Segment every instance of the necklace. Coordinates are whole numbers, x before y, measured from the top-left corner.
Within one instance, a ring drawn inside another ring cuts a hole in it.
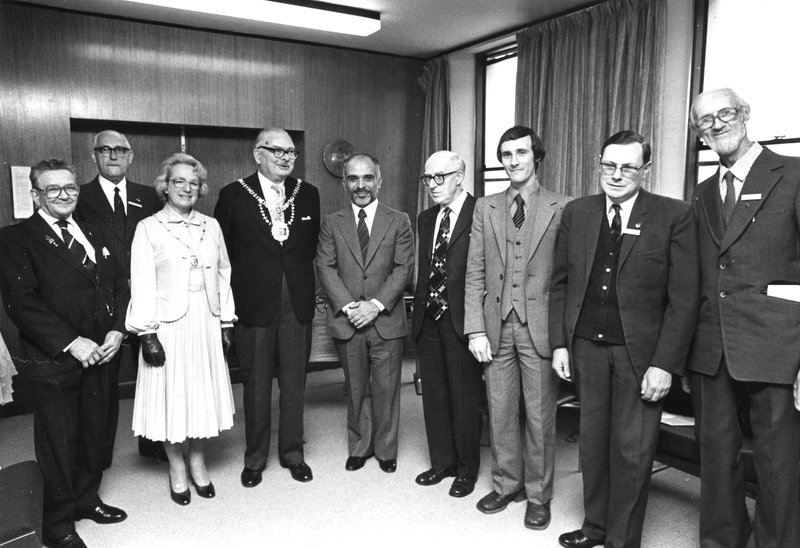
[[[190,260],[191,267],[195,268],[198,267],[199,261],[197,256],[194,252],[193,248],[169,229],[169,227],[156,215],[155,217],[158,221],[170,235],[186,247],[188,248],[191,254],[189,258]],[[201,236],[196,247],[199,247],[203,240],[206,232],[206,220],[204,217],[203,219]],[[186,226],[189,226],[185,220],[181,222]]]
[[[290,216],[288,222],[278,221],[272,222],[267,212],[270,206],[265,200],[261,197],[240,178],[239,182],[242,186],[258,203],[260,213],[262,218],[267,225],[271,227],[271,233],[274,239],[282,245],[289,238],[289,228],[293,223],[295,216],[295,199],[298,194],[302,182],[299,178],[292,194],[288,200],[283,204],[273,209],[284,211],[290,207]]]

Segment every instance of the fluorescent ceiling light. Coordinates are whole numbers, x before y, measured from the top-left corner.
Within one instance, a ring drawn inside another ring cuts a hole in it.
[[[131,2],[237,18],[361,36],[368,36],[380,30],[381,26],[379,13],[367,10],[322,2],[301,0],[296,3],[264,0],[195,0],[191,1],[181,0],[126,0]]]

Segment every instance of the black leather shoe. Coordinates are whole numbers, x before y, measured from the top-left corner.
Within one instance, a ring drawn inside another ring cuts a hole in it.
[[[449,492],[450,496],[459,498],[467,496],[473,492],[475,484],[475,480],[467,477],[458,477],[454,480]]]
[[[361,457],[357,456],[352,456],[348,457],[345,467],[347,471],[355,471],[361,469],[365,464],[365,462],[373,456],[371,453],[370,455]]]
[[[561,546],[568,548],[590,548],[604,544],[605,540],[599,540],[591,539],[585,536],[580,529],[571,532],[565,533],[559,536],[559,542]]]
[[[289,469],[292,478],[299,482],[308,482],[313,479],[313,475],[311,469],[305,462],[301,462],[296,464],[281,464],[282,467]]]
[[[243,486],[249,488],[254,487],[261,483],[262,479],[262,473],[260,470],[256,470],[246,467],[242,470],[240,479]]]
[[[415,480],[417,484],[424,486],[428,486],[437,484],[447,477],[452,477],[456,475],[454,468],[432,468],[418,475]]]
[[[52,548],[87,548],[86,545],[78,534],[73,531],[62,537],[45,542],[45,546]]]
[[[378,459],[381,470],[387,473],[392,473],[396,471],[397,465],[397,459],[390,459],[384,460]]]
[[[175,492],[170,485],[170,494],[171,498],[175,503],[179,505],[184,506],[188,505],[191,501],[191,494],[188,488],[181,492]],[[199,495],[199,489],[198,492]]]
[[[106,504],[101,502],[95,508],[91,509],[80,510],[76,513],[75,520],[89,519],[99,524],[109,524],[121,522],[127,518],[127,514],[123,510]]]
[[[162,442],[154,441],[148,439],[140,436],[138,439],[138,449],[140,456],[153,459],[162,462],[167,462],[168,460],[164,447]]]
[[[216,494],[214,486],[212,482],[204,486],[199,486],[193,479],[192,482],[198,495],[202,497],[207,499],[214,498]]]
[[[528,501],[524,521],[524,526],[527,528],[537,530],[544,530],[550,523],[551,519],[550,504],[549,502],[542,505]]]
[[[508,495],[502,495],[494,491],[491,492],[485,496],[478,502],[476,506],[478,510],[486,514],[493,514],[503,510],[512,502],[519,502],[525,499],[526,495],[524,489]]]

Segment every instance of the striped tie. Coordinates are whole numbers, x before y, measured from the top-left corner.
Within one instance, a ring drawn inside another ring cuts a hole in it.
[[[369,243],[369,232],[365,221],[366,213],[362,207],[358,213],[358,236],[362,254],[362,258],[366,261]]]
[[[514,199],[514,203],[516,203],[517,207],[512,219],[515,227],[518,231],[522,226],[525,219],[524,204],[524,200],[521,195],[522,194],[517,194]]]
[[[446,253],[448,245],[450,228],[450,207],[445,207],[443,211],[442,217],[432,257],[431,271],[428,283],[429,292],[427,302],[427,306],[434,319],[438,320],[448,308],[446,289]]]
[[[91,272],[95,272],[95,264],[89,257],[83,245],[72,236],[68,229],[68,222],[62,219],[57,221],[56,223],[61,229],[62,238],[67,246],[69,252],[76,256],[84,267]]]

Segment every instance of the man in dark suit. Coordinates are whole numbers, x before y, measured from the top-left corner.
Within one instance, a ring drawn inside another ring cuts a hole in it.
[[[382,181],[378,160],[364,154],[356,154],[347,160],[343,167],[343,185],[352,202],[349,207],[326,216],[321,227],[317,252],[317,273],[328,298],[327,333],[333,337],[344,369],[348,400],[347,424],[349,457],[345,466],[348,471],[359,470],[373,454],[378,458],[380,468],[389,474],[396,470],[400,406],[400,382],[403,342],[407,329],[403,292],[413,276],[413,237],[408,216],[379,203],[377,197]]]
[[[530,128],[515,125],[501,136],[497,149],[497,156],[510,180],[510,187],[505,192],[478,199],[474,211],[465,285],[465,309],[464,332],[469,338],[469,350],[484,367],[491,433],[493,489],[477,503],[478,510],[489,515],[503,510],[513,501],[527,500],[524,527],[541,530],[549,526],[555,459],[556,402],[558,381],[552,369],[547,319],[550,279],[557,231],[564,206],[570,199],[539,186],[536,173],[545,153],[540,139]],[[524,437],[520,425],[520,399],[524,406]]]
[[[553,348],[553,368],[561,379],[576,382],[580,405],[580,460],[583,477],[585,519],[580,529],[559,536],[561,546],[584,548],[600,545],[632,548],[640,546],[662,406],[674,375],[682,375],[695,322],[698,298],[698,269],[694,224],[690,204],[650,193],[640,188],[651,170],[651,147],[639,133],[621,130],[603,143],[599,168],[602,193],[567,203],[559,229],[550,296],[550,341]]]
[[[425,162],[425,172],[420,179],[436,205],[420,213],[418,220],[418,271],[414,303],[412,334],[417,343],[422,390],[423,406],[431,464],[431,468],[417,476],[416,482],[424,486],[437,484],[447,477],[456,476],[449,493],[453,497],[465,497],[473,491],[479,468],[482,418],[479,408],[482,388],[481,368],[469,351],[463,332],[464,320],[464,280],[475,199],[462,188],[466,166],[459,155],[449,151],[438,151]]]
[[[101,235],[113,257],[118,260],[126,278],[130,280],[130,250],[137,223],[160,209],[160,204],[153,188],[134,183],[126,179],[127,171],[133,160],[134,153],[129,142],[125,136],[115,131],[105,129],[94,137],[92,148],[93,159],[99,174],[87,184],[82,185],[75,214],[76,219],[92,224]],[[119,360],[114,364],[109,366],[109,389],[110,395],[108,420],[104,445],[106,469],[111,465],[119,415]],[[139,437],[139,451],[140,455],[166,460],[162,444]],[[138,363],[138,338],[129,336],[129,346],[134,366]]]
[[[303,414],[306,373],[311,345],[311,326],[315,311],[315,283],[313,263],[320,223],[318,189],[308,182],[290,177],[298,152],[289,134],[280,128],[268,128],[261,131],[255,142],[253,153],[258,172],[222,187],[214,212],[223,232],[232,267],[231,284],[239,320],[235,328],[234,346],[242,374],[244,401],[246,446],[241,481],[246,488],[259,485],[268,457],[271,428],[271,399],[273,378],[277,376],[280,390],[279,410],[278,451],[280,466],[289,469],[293,479],[306,483],[314,478],[304,459]]]
[[[99,523],[115,523],[126,519],[126,512],[103,503],[98,494],[105,462],[103,442],[109,405],[108,378],[110,365],[118,359],[118,352],[124,336],[124,322],[129,290],[124,273],[119,270],[100,234],[72,217],[79,193],[73,165],[59,160],[46,160],[31,169],[32,199],[39,209],[29,219],[0,230],[0,254],[3,258],[0,270],[0,290],[8,315],[20,330],[20,356],[16,356],[19,374],[29,382],[33,404],[35,453],[44,478],[45,492],[43,530],[45,544],[60,547],[85,547],[75,530],[74,520],[90,519]]]
[[[701,456],[701,497],[700,538],[702,547],[740,547],[747,543],[751,528],[746,506],[743,467],[739,452],[743,439],[737,416],[737,404],[749,402],[753,439],[753,457],[759,488],[755,512],[755,539],[757,547],[800,547],[800,422],[798,384],[800,365],[800,200],[800,160],[775,154],[748,139],[746,126],[751,107],[729,88],[700,93],[691,108],[691,124],[700,137],[719,155],[719,171],[695,188],[693,205],[697,224],[701,275],[700,313],[689,363],[692,374],[692,391]]]

